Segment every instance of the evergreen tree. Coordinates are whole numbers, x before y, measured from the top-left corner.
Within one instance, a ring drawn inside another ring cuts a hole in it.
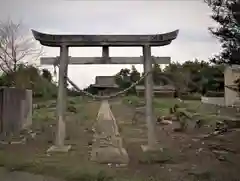
[[[239,58],[240,56],[240,25],[239,27],[240,19],[240,1],[238,0],[204,0],[212,9],[213,13],[211,17],[221,26],[217,27],[213,28],[213,27],[209,28],[210,32],[220,40],[223,49],[221,53],[210,60],[214,63],[236,64],[240,64]]]

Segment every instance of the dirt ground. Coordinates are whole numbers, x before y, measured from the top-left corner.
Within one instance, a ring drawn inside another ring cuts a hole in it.
[[[47,176],[41,175],[37,175],[25,172],[16,171],[12,172],[10,172],[7,170],[3,168],[0,168],[0,177],[1,181],[62,181],[62,180]]]
[[[221,181],[232,180],[240,180],[240,176],[239,172],[240,166],[240,147],[238,140],[240,137],[240,130],[236,130],[232,132],[210,138],[204,138],[202,137],[213,130],[211,129],[194,129],[179,133],[172,131],[176,127],[175,123],[168,125],[157,125],[157,136],[159,143],[164,150],[161,157],[161,153],[156,153],[160,155],[155,155],[147,159],[152,159],[152,162],[148,164],[144,163],[139,163],[139,158],[143,158],[143,154],[141,151],[140,145],[146,143],[146,134],[140,133],[142,129],[146,131],[144,123],[142,120],[141,125],[137,124],[139,128],[126,128],[122,126],[123,135],[125,136],[126,144],[130,158],[129,168],[145,175],[148,177],[152,176],[160,180],[177,180],[191,181],[194,180],[217,180]],[[115,115],[119,120],[122,114],[128,112],[128,107],[120,106],[117,108],[113,109]],[[137,133],[134,134],[133,131],[139,132],[139,137],[134,139],[133,135],[137,135]],[[137,139],[140,137],[145,137],[141,140]],[[128,129],[130,135],[126,133]],[[120,126],[124,124],[120,122]]]
[[[149,180],[156,181],[198,181],[221,181],[240,180],[240,144],[237,142],[240,137],[240,130],[235,129],[234,131],[221,135],[208,138],[202,137],[212,131],[212,128],[189,129],[184,132],[175,132],[173,129],[177,126],[175,122],[168,125],[156,125],[157,138],[163,150],[149,153],[143,153],[140,146],[147,143],[147,131],[143,116],[139,116],[139,120],[136,124],[132,124],[132,119],[134,111],[133,106],[126,105],[123,101],[119,100],[111,102],[112,111],[118,121],[120,133],[124,141],[124,147],[126,148],[130,158],[130,162],[127,167],[117,168],[112,165],[101,165],[89,161],[89,154],[92,137],[92,133],[91,129],[99,107],[99,102],[94,102],[86,100],[70,100],[67,119],[67,133],[66,144],[72,144],[72,149],[69,153],[48,155],[45,151],[51,146],[54,139],[54,131],[56,126],[55,115],[55,103],[48,103],[41,107],[36,109],[34,115],[33,131],[37,136],[28,138],[26,144],[0,144],[0,166],[6,167],[8,171],[23,171],[52,176],[66,180],[101,181],[111,180],[111,178],[122,181],[145,181]],[[167,109],[174,103],[169,100],[170,104],[167,103],[161,104],[162,109]],[[198,104],[194,103],[187,106],[194,107]]]

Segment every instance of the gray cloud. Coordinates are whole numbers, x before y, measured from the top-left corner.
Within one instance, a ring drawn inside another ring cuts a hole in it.
[[[171,45],[164,47],[155,47],[151,49],[154,56],[171,56],[173,60],[183,61],[197,58],[205,60],[214,53],[217,53],[220,49],[219,43],[208,33],[207,27],[216,25],[210,18],[211,10],[201,0],[197,1],[151,1],[147,0],[143,1],[83,1],[45,0],[0,0],[0,21],[9,17],[17,21],[22,20],[26,26],[40,31],[52,33],[58,33],[97,34],[121,34],[161,33],[181,29],[178,37]],[[76,81],[79,86],[85,86],[94,80],[94,76],[99,75],[110,75],[119,70],[123,66],[113,66],[110,68],[100,66],[88,68],[80,66],[69,67],[69,75]],[[111,56],[138,56],[142,54],[140,47],[134,48],[111,48],[110,51]],[[72,56],[101,56],[101,48],[71,48],[70,52]],[[46,56],[55,56],[59,54],[59,49],[45,47]],[[78,79],[81,74],[81,80]]]
[[[207,29],[205,30],[198,30],[184,29],[180,29],[179,35],[178,37],[178,41],[191,42],[200,42],[211,43],[215,41],[216,39],[211,35]]]

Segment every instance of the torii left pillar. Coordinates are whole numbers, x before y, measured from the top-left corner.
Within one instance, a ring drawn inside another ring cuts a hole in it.
[[[145,93],[146,111],[145,109],[146,117],[146,122],[148,130],[148,144],[146,145],[142,145],[141,147],[144,152],[147,151],[154,151],[159,149],[159,147],[157,143],[155,127],[155,121],[153,115],[153,86],[152,67],[152,61],[151,50],[151,46],[146,44],[146,45],[143,46],[143,56],[144,60],[143,61],[144,73],[147,73],[147,75],[145,79]]]
[[[68,57],[69,52],[69,48],[67,45],[63,44],[60,47],[60,53],[59,72],[58,89],[57,108],[57,120],[58,118],[57,128],[56,132],[55,145],[51,146],[47,151],[48,152],[68,152],[71,147],[70,145],[65,145],[64,143],[66,135],[65,114],[66,112],[67,98],[66,79],[68,67],[69,55]]]

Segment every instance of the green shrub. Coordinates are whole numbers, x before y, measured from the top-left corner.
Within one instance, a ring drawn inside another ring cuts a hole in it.
[[[224,92],[208,91],[204,96],[209,97],[224,97]]]
[[[67,110],[68,112],[77,113],[77,111],[76,107],[72,106],[74,105],[69,105],[67,108]]]
[[[128,105],[137,106],[140,104],[142,103],[140,102],[142,102],[140,98],[136,96],[127,96],[123,98],[123,103]]]
[[[201,100],[201,95],[199,94],[185,94],[187,95],[182,95],[181,94],[180,99],[185,100]]]

